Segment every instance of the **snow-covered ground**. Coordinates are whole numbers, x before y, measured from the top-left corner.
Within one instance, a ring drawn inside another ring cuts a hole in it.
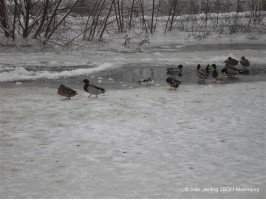
[[[265,197],[265,94],[266,82],[252,83],[213,85],[184,85],[176,91],[170,91],[167,86],[124,90],[116,90],[110,91],[96,99],[88,99],[85,93],[80,90],[80,94],[69,101],[63,101],[55,89],[38,87],[29,87],[25,88],[21,85],[14,88],[1,88],[1,179],[0,198],[200,198],[260,198]],[[214,189],[210,192],[193,192],[194,188],[217,188],[218,192]],[[236,187],[247,188],[258,188],[259,192],[237,191]],[[221,187],[233,187],[236,191],[224,192],[220,191]],[[190,191],[186,192],[187,186]]]
[[[195,83],[181,84],[177,91],[170,91],[166,83],[149,87],[112,89],[110,84],[107,92],[97,99],[87,98],[88,94],[84,92],[81,84],[70,85],[72,77],[79,81],[79,76],[89,76],[131,64],[143,64],[161,66],[182,64],[195,71],[196,64],[216,63],[220,68],[228,55],[238,59],[244,55],[249,59],[253,66],[264,68],[266,61],[266,49],[262,47],[264,40],[252,41],[241,38],[233,42],[225,39],[201,42],[164,40],[156,38],[140,50],[122,48],[120,43],[115,43],[101,47],[70,51],[57,50],[50,52],[43,52],[32,49],[16,50],[6,49],[0,53],[0,125],[0,198],[263,198],[266,194],[265,123],[266,114],[265,96],[266,81],[262,79],[265,73],[261,72],[256,82],[256,74],[251,76],[252,81],[245,82],[242,75],[234,81],[226,81],[226,84],[211,84],[211,76],[205,84],[199,85]],[[64,101],[57,93],[57,83],[62,82],[80,93],[69,101]],[[49,85],[44,82],[50,79],[56,80]]]

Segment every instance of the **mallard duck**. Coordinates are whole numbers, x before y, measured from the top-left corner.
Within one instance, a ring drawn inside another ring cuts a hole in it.
[[[171,67],[167,68],[167,74],[169,74],[181,76],[183,75],[182,71],[183,65],[178,65],[178,67]]]
[[[243,67],[243,69],[247,69],[247,68],[250,64],[249,60],[247,59],[243,56],[242,55],[240,62],[240,63]]]
[[[233,57],[228,57],[228,59],[223,62],[226,63],[231,66],[237,65],[238,63],[238,61],[237,60],[232,58]]]
[[[69,98],[72,97],[78,94],[77,91],[74,90],[68,87],[67,87],[63,84],[61,84],[58,89],[58,94],[62,96],[65,96],[66,97],[65,100],[67,99],[71,99]]]
[[[212,64],[211,67],[212,68],[213,68],[212,74],[213,78],[215,78],[216,79],[214,83],[218,82],[216,81],[219,80],[220,82],[220,84],[222,84],[224,80],[224,78],[225,78],[223,74],[217,71],[217,69],[216,64]]]
[[[105,93],[105,89],[94,85],[89,84],[89,80],[88,79],[84,79],[83,81],[84,85],[84,91],[88,92],[89,93],[91,94],[87,97],[90,98],[92,94],[95,94],[97,99],[98,97],[98,95],[104,93]]]
[[[248,75],[249,74],[249,70],[248,67],[250,64],[249,60],[247,59],[243,56],[242,55],[240,62],[240,63],[243,67],[243,69],[238,73]]]
[[[149,85],[150,84],[154,84],[154,82],[150,77],[146,79],[142,79],[138,81],[139,83]]]
[[[228,76],[229,77],[234,77],[234,76],[239,74],[240,70],[235,67],[234,65],[230,65],[229,62],[225,62],[225,66],[224,67],[221,71],[223,74]]]
[[[172,88],[175,88],[175,90],[178,88],[181,82],[181,80],[180,82],[177,78],[173,77],[168,77],[166,80],[167,83],[171,86],[170,90],[172,90]]]
[[[205,69],[201,69],[201,65],[199,63],[197,66],[196,75],[198,76],[199,80],[198,82],[202,81],[200,80],[204,81],[204,79],[207,79],[208,75],[209,77],[210,65],[208,64]]]

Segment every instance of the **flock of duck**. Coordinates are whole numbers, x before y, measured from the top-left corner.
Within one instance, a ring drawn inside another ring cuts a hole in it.
[[[199,81],[203,81],[209,76],[211,69],[213,78],[215,78],[215,83],[219,80],[222,84],[225,78],[226,77],[231,78],[235,76],[235,75],[242,74],[248,75],[249,74],[249,70],[248,67],[250,64],[249,60],[242,56],[240,62],[243,68],[241,69],[239,69],[235,66],[238,65],[239,61],[230,57],[228,57],[228,59],[224,61],[225,64],[223,69],[219,72],[217,69],[217,68],[216,64],[208,65],[207,66],[205,69],[201,69],[201,66],[199,65],[198,64],[196,72],[199,79]]]
[[[217,64],[207,65],[205,69],[201,69],[201,65],[199,64],[197,65],[196,74],[199,79],[198,82],[204,82],[205,78],[206,80],[212,71],[212,76],[215,80],[215,84],[218,80],[222,84],[226,77],[231,78],[238,74],[249,74],[248,65],[249,67],[250,63],[243,55],[239,61],[230,57],[223,62],[225,63],[224,68],[219,72],[216,65]],[[183,74],[182,70],[184,66],[180,65],[177,67],[171,67],[167,68],[167,72],[170,76],[166,78],[166,83],[171,87],[170,90],[175,89],[176,91],[181,82],[178,78],[182,76]],[[83,79],[84,87],[84,91],[90,93],[89,98],[90,98],[92,94],[96,95],[97,99],[99,94],[105,93],[105,89],[101,87],[94,85],[90,84],[89,79]],[[64,84],[61,84],[58,89],[58,94],[62,96],[66,97],[65,100],[70,100],[70,98],[78,94],[77,91],[65,86]],[[153,84],[153,80],[150,78],[138,81],[139,83],[146,84]],[[238,69],[236,66],[240,62],[242,69]]]

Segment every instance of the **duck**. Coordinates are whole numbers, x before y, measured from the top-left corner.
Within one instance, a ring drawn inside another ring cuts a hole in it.
[[[181,76],[183,75],[182,71],[183,65],[178,65],[178,67],[171,67],[167,68],[167,74],[169,74]]]
[[[239,72],[242,74],[247,74],[245,75],[249,74],[249,70],[248,67],[250,64],[249,60],[247,59],[243,56],[242,55],[240,62],[240,63],[243,67],[243,69]]]
[[[180,82],[177,78],[173,77],[168,77],[166,80],[167,83],[169,83],[167,84],[171,86],[170,90],[172,90],[172,88],[175,88],[176,91],[179,86],[181,82],[181,80]]]
[[[104,93],[105,93],[105,89],[97,86],[93,85],[90,84],[88,79],[84,79],[83,81],[84,85],[84,91],[88,92],[89,93],[91,94],[87,97],[90,98],[92,94],[94,94],[97,96],[94,98],[98,98],[98,95]]]
[[[62,96],[63,96],[67,97],[63,100],[68,100],[66,99],[70,100],[70,97],[72,97],[78,94],[77,91],[74,90],[68,87],[67,87],[63,84],[61,84],[58,89],[58,94]]]
[[[221,71],[224,75],[226,75],[230,78],[234,77],[234,76],[239,74],[240,70],[238,69],[233,65],[229,64],[231,62],[225,62],[225,66],[224,67]]]
[[[224,61],[224,63],[226,63],[231,66],[238,65],[238,61],[237,60],[232,58],[233,57],[228,57],[227,60]]]
[[[216,64],[212,64],[211,67],[213,69],[212,74],[213,78],[215,78],[216,79],[214,83],[218,82],[216,81],[219,80],[220,82],[221,85],[224,81],[224,77],[225,78],[223,74],[217,71],[217,67]]]
[[[250,63],[248,59],[247,59],[243,56],[242,55],[240,62],[240,63],[243,67],[245,70],[250,64]]]
[[[150,84],[154,84],[154,82],[150,77],[146,79],[141,79],[138,81],[139,83],[149,85]]]
[[[207,79],[209,75],[210,69],[210,65],[208,64],[205,69],[201,69],[201,65],[199,63],[197,66],[196,73],[197,77],[198,75],[199,80],[198,82],[202,81],[200,80],[204,81],[204,79]]]

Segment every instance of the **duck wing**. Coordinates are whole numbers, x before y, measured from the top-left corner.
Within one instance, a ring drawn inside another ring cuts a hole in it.
[[[180,82],[180,81],[174,78],[170,77],[169,76],[166,80],[167,83],[172,87],[178,88],[177,87],[179,86]]]
[[[86,91],[92,94],[98,94],[105,93],[105,89],[94,85],[88,85],[86,89]]]
[[[77,91],[74,90],[68,87],[63,86],[65,85],[60,85],[60,87],[58,89],[58,94],[62,96],[71,97],[75,96],[77,93],[78,95]]]
[[[78,92],[72,89],[67,87],[65,87],[65,93],[67,93],[70,97],[71,95],[71,97],[76,95],[77,93]]]
[[[228,59],[228,63],[231,65],[237,65],[238,63],[238,61],[232,58],[229,60]]]
[[[226,77],[224,75],[216,70],[213,70],[212,74],[213,78],[215,78],[217,80],[222,80]]]
[[[174,67],[169,67],[171,68],[167,68],[167,74],[175,74],[179,76],[182,76],[182,70],[180,68]]]
[[[250,65],[250,62],[246,59],[242,59],[240,62],[241,65],[246,67]]]
[[[201,69],[199,69],[198,71],[197,69],[197,74],[199,78],[207,78],[208,76],[207,72],[205,70]]]

